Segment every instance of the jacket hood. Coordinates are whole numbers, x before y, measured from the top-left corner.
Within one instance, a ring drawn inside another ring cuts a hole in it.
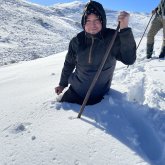
[[[88,11],[92,8],[97,11],[97,14],[98,12],[101,17],[103,30],[105,27],[106,29],[106,16],[105,11],[102,5],[99,3],[95,1],[92,1],[88,2],[85,6],[83,14],[81,21],[81,24],[84,29],[85,19],[87,18],[85,18]]]

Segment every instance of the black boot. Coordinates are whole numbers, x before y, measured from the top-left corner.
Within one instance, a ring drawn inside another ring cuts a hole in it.
[[[152,57],[153,49],[153,45],[155,44],[147,44],[147,57],[146,55],[147,59],[150,59]]]
[[[164,58],[165,56],[165,47],[162,47],[161,52],[159,56],[159,58]]]

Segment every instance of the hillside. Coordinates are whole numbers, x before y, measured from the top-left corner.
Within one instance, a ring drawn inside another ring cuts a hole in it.
[[[67,49],[68,41],[74,36],[76,32],[80,31],[80,26],[77,22],[70,18],[65,17],[63,13],[59,11],[54,8],[50,8],[37,5],[29,3],[25,1],[15,0],[1,0],[0,11],[0,19],[1,23],[0,28],[0,63],[2,64],[13,63],[19,61],[29,60],[47,56]]]
[[[66,50],[68,47],[68,43],[71,38],[76,35],[76,33],[82,30],[80,22],[84,4],[79,1],[75,1],[71,3],[61,4],[57,4],[53,6],[49,7],[42,6],[20,0],[0,0],[0,23],[1,21],[0,30],[0,65],[18,62],[19,61],[25,61],[48,56]],[[131,13],[130,27],[132,27],[136,37],[141,37],[147,21],[149,20],[150,15],[143,13]],[[111,10],[106,10],[107,16],[108,27],[112,28],[116,28],[117,24],[116,25],[117,16],[119,12]]]

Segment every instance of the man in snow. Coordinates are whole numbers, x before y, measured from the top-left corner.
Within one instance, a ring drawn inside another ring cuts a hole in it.
[[[163,41],[160,56],[159,54],[159,58],[164,58],[165,56],[165,0],[161,0],[161,1],[157,8],[155,8],[152,12],[152,14],[155,14],[155,16],[152,22],[151,26],[147,35],[147,59],[151,58],[152,56],[154,44],[154,38],[156,34],[157,34],[159,30],[163,28]]]
[[[59,95],[64,89],[66,87],[70,84],[69,88],[62,97],[61,102],[68,102],[73,103],[82,104],[91,83],[99,67],[103,57],[115,32],[115,30],[113,29],[106,28],[106,16],[105,11],[100,3],[94,1],[90,1],[85,7],[81,22],[82,26],[84,30],[71,40],[69,46],[68,52],[66,56],[63,68],[59,85],[55,88],[55,92]],[[109,90],[111,84],[112,78],[116,63],[116,59],[120,61],[127,65],[130,65],[134,63],[136,58],[136,46],[132,32],[128,25],[129,14],[125,12],[121,12],[118,17],[118,21],[120,21],[120,31],[118,34],[110,53],[92,92],[87,103],[87,105],[95,104],[101,101],[103,97]]]

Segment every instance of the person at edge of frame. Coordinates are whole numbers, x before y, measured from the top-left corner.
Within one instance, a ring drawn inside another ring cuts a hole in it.
[[[152,22],[149,30],[147,36],[147,51],[146,49],[147,53],[146,58],[149,59],[152,57],[154,46],[154,39],[156,35],[158,32],[159,31],[163,28],[163,41],[160,54],[159,53],[159,58],[164,58],[165,56],[165,0],[161,0],[160,4],[152,11],[152,14],[155,14],[155,16]]]

